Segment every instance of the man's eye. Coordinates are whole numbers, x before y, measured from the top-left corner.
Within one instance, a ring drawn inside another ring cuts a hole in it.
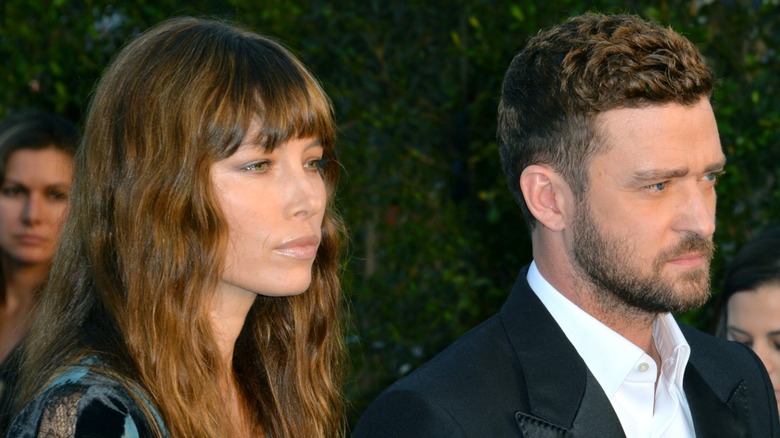
[[[660,183],[655,183],[644,187],[648,190],[653,191],[662,191],[666,189],[668,184],[668,182],[658,182]]]
[[[720,171],[718,172],[713,172],[706,175],[705,178],[708,182],[714,183],[718,183],[717,182],[721,176],[725,173],[724,171]]]

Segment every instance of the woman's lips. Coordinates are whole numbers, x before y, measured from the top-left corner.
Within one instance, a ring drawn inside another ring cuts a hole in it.
[[[32,246],[45,244],[49,240],[43,236],[28,234],[15,235],[15,240],[21,244],[28,245]]]
[[[298,260],[313,260],[316,256],[319,244],[319,238],[312,235],[288,240],[281,245],[274,249],[275,253]]]

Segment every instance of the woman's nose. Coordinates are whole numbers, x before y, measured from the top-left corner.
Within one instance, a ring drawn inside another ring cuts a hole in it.
[[[42,199],[34,194],[28,194],[24,202],[24,206],[22,214],[22,219],[24,223],[29,224],[39,223],[42,219],[43,211]]]

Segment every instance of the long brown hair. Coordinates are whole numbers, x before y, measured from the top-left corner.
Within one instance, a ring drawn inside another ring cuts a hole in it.
[[[333,209],[333,196],[339,172],[334,145],[336,136],[331,103],[313,76],[289,51],[270,39],[218,21],[182,17],[161,23],[136,38],[117,55],[99,82],[86,120],[83,144],[76,158],[77,174],[74,183],[71,208],[42,304],[25,352],[23,400],[34,396],[61,367],[97,353],[108,370],[131,385],[138,386],[159,410],[171,436],[229,436],[234,432],[216,378],[224,374],[209,318],[209,305],[222,270],[228,230],[211,186],[210,164],[231,155],[242,143],[253,118],[261,123],[260,144],[269,151],[293,138],[317,137],[330,164],[323,175],[329,194],[319,251],[313,266],[312,284],[304,294],[288,297],[257,297],[236,343],[232,369],[255,424],[274,437],[340,436],[344,431],[341,385],[344,355],[340,313],[342,300],[338,275],[344,233],[342,223]]]

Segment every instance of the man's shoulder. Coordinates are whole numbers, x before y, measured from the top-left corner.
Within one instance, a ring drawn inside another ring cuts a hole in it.
[[[418,388],[428,393],[436,393],[444,391],[458,391],[462,385],[469,386],[480,380],[488,379],[485,372],[487,368],[494,370],[502,364],[512,361],[514,354],[498,315],[493,316],[468,331],[446,348],[420,367],[394,384],[388,389],[400,389],[411,390]]]
[[[743,344],[722,339],[681,324],[681,329],[689,344],[691,353],[685,375],[685,390],[691,409],[698,408],[700,415],[720,415],[725,422],[732,414],[739,422],[744,422],[744,427],[752,431],[753,436],[778,436],[777,421],[777,405],[772,384],[760,359],[750,348]],[[728,411],[718,414],[715,409],[721,404],[728,407]],[[706,393],[713,393],[721,403],[713,403]],[[719,433],[724,433],[723,424],[718,423]],[[706,428],[707,424],[702,423],[697,426]]]
[[[683,335],[693,350],[695,347],[702,348],[706,350],[715,349],[715,348],[720,349],[724,348],[728,350],[740,350],[731,342],[726,340],[712,335],[684,323],[678,322],[678,325]]]
[[[353,434],[354,437],[408,436],[413,437],[441,437],[474,436],[475,429],[490,430],[484,428],[516,428],[513,410],[506,407],[517,408],[520,402],[522,374],[519,361],[505,332],[499,315],[495,315],[467,332],[435,357],[389,387],[375,400],[363,414]]]
[[[723,389],[725,391],[730,382],[739,382],[744,381],[756,385],[764,385],[766,378],[766,372],[761,361],[755,353],[746,345],[714,336],[684,324],[680,324],[681,331],[690,345],[691,352],[689,364],[696,368],[702,376],[710,383],[719,382],[725,385]]]
[[[691,349],[691,360],[723,369],[723,368],[732,369],[738,372],[748,365],[756,366],[760,361],[750,348],[743,344],[723,339],[684,324],[679,324],[681,330],[689,344]]]

